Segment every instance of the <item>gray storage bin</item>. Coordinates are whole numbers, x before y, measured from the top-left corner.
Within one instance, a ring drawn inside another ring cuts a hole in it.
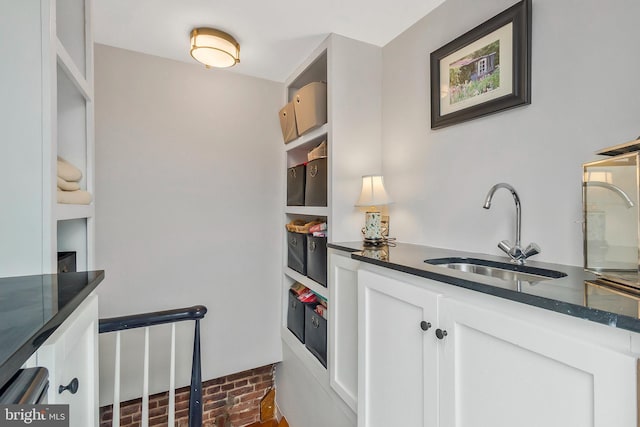
[[[307,163],[306,169],[305,192],[305,206],[327,206],[327,158],[319,158]]]
[[[307,238],[307,276],[327,288],[327,237],[317,237],[310,234]]]
[[[321,316],[314,311],[316,304],[307,304],[305,307],[305,345],[310,352],[318,359],[325,368],[327,367],[327,321]]]
[[[287,327],[303,344],[305,340],[304,332],[305,334],[305,303],[298,300],[296,294],[290,289],[288,298],[287,321]]]
[[[288,259],[288,267],[304,275],[307,275],[307,235],[305,234],[298,233],[287,231]]]
[[[305,185],[306,175],[305,164],[292,167],[287,170],[287,206],[304,206],[305,198]]]

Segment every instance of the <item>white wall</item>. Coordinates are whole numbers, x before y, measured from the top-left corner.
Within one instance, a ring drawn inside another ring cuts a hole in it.
[[[481,5],[471,0],[448,0],[383,48],[383,167],[387,189],[396,203],[391,208],[391,234],[401,241],[465,250],[501,254],[496,245],[501,239],[514,239],[514,203],[509,193],[503,190],[497,192],[491,210],[482,209],[484,197],[494,183],[507,182],[513,185],[521,196],[523,213],[523,243],[537,242],[543,251],[536,259],[582,266],[581,201],[581,164],[596,159],[593,153],[596,149],[629,141],[640,135],[640,81],[636,72],[640,67],[637,43],[637,18],[640,14],[640,3],[635,0],[604,2],[593,0],[533,0],[532,104],[439,130],[430,130],[429,56],[431,52],[512,5],[514,0],[486,0]]]
[[[281,360],[279,313],[281,255],[279,222],[281,211],[281,137],[277,115],[282,102],[283,86],[278,83],[159,58],[97,44],[95,52],[96,136],[96,265],[105,270],[107,279],[100,288],[100,318],[202,304],[210,310],[201,325],[202,341],[203,381]],[[183,345],[178,362],[181,386],[189,382],[192,324],[180,328]],[[165,361],[153,362],[161,367],[168,363],[167,349],[159,346],[161,332],[152,341],[152,355]],[[112,350],[103,337],[102,371],[107,371],[108,355]],[[154,392],[168,388],[164,378],[152,376]],[[110,381],[101,377],[103,405],[109,398]],[[125,398],[137,396],[134,390],[125,393]]]

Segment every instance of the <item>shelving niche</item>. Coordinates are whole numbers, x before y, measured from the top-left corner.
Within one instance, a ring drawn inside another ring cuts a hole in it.
[[[332,387],[329,376],[336,368],[329,359],[325,368],[287,328],[288,290],[296,280],[326,298],[328,303],[327,327],[329,331],[334,323],[335,296],[328,289],[287,267],[287,235],[284,225],[294,219],[326,219],[328,226],[328,242],[348,242],[362,240],[363,214],[354,206],[360,192],[363,175],[382,173],[381,138],[382,96],[382,53],[381,48],[331,33],[285,83],[283,105],[292,100],[296,91],[311,82],[322,81],[327,82],[327,123],[304,134],[283,146],[282,185],[286,190],[286,169],[306,161],[307,152],[326,139],[327,143],[327,206],[320,207],[300,206],[286,206],[284,200],[282,217],[283,249],[281,302],[283,353],[296,359],[289,370],[283,369],[276,379],[285,388],[299,386],[301,378],[314,378],[305,384],[306,392],[297,393],[280,402],[285,414],[298,414],[298,424],[310,413],[332,413],[336,419],[324,419],[325,425],[356,425],[355,410]],[[333,346],[332,337],[328,334],[327,351],[330,356]],[[333,409],[338,407],[345,418],[339,417]],[[333,281],[329,271],[327,278],[328,285]]]
[[[94,204],[78,205],[57,203],[57,176],[55,162],[58,155],[81,170],[83,175],[79,183],[81,189],[89,192],[95,198],[93,175],[94,156],[93,75],[93,41],[91,37],[91,0],[51,0],[55,7],[50,10],[50,25],[54,27],[50,33],[57,35],[50,42],[55,58],[55,65],[51,71],[56,86],[52,89],[52,122],[51,137],[52,167],[50,179],[53,181],[52,204],[50,259],[49,272],[57,272],[57,251],[76,251],[77,270],[87,270],[93,268]]]
[[[304,362],[319,380],[324,381],[327,375],[326,370],[322,365],[287,328],[288,290],[296,282],[301,283],[308,288],[325,299],[329,300],[328,289],[307,276],[303,275],[287,266],[287,234],[285,231],[283,250],[284,255],[282,297],[282,336],[284,343],[290,347]],[[289,168],[307,162],[307,153],[325,140],[330,149],[330,123],[326,123],[307,132],[284,146],[284,162],[283,173]],[[327,51],[326,46],[321,46],[308,62],[300,66],[300,71],[294,74],[286,83],[285,103],[292,101],[296,92],[304,86],[310,83],[319,81],[328,83],[327,74]],[[287,206],[285,201],[283,225],[297,219],[301,219],[306,222],[317,219],[328,222],[329,234],[331,229],[330,212],[330,206]],[[329,171],[331,163],[330,156],[328,156],[328,165]],[[331,190],[328,183],[328,196]]]

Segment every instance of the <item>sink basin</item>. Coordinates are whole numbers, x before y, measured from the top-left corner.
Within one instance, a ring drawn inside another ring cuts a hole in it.
[[[451,257],[447,258],[428,259],[423,262],[433,265],[456,270],[495,278],[511,282],[527,282],[531,283],[560,278],[567,276],[565,273],[558,271],[533,267],[474,258]]]

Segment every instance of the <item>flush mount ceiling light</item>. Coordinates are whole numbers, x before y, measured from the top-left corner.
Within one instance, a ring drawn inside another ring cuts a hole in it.
[[[207,67],[225,68],[230,67],[240,62],[239,55],[240,47],[237,41],[230,35],[222,31],[210,28],[194,28],[191,33],[191,48],[190,53],[193,58]]]

